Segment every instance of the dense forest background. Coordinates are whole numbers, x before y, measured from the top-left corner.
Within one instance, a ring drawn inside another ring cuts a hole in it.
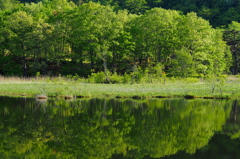
[[[77,5],[81,5],[81,4],[90,2],[90,1],[102,4],[103,5],[110,5],[114,7],[114,10],[118,10],[127,9],[130,13],[137,14],[141,14],[143,13],[147,10],[157,7],[174,10],[178,10],[185,14],[189,12],[193,12],[197,13],[197,15],[207,20],[209,20],[210,24],[214,27],[217,27],[222,25],[226,25],[233,21],[239,21],[240,19],[239,15],[240,13],[240,1],[238,0],[170,0],[115,0],[68,0],[72,2],[73,2]],[[32,2],[37,3],[41,1],[42,0],[20,0],[21,3],[30,3]]]
[[[23,0],[19,1],[13,0],[0,0],[0,75],[9,76],[34,76],[37,74],[53,76],[62,75],[76,75],[86,77],[93,73],[102,72],[106,75],[115,73],[120,75],[136,73],[143,74],[152,74],[160,76],[195,77],[204,77],[213,75],[232,74],[239,74],[240,50],[239,46],[240,40],[240,0],[174,0],[170,1],[164,0],[74,0],[70,1],[66,0]]]

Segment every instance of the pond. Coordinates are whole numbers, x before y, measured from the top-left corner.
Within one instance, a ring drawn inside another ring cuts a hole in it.
[[[146,159],[150,158],[173,159],[201,159],[205,158],[218,159],[233,159],[240,158],[240,121],[239,117],[240,103],[236,100],[212,100],[196,99],[192,100],[180,99],[149,99],[143,100],[121,99],[86,99],[66,100],[58,99],[38,100],[31,98],[20,98],[0,97],[0,158],[78,158],[84,159],[92,158],[101,159],[142,158]]]

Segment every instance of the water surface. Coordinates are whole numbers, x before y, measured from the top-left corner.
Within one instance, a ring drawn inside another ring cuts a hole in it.
[[[157,99],[137,100],[123,99],[125,100],[111,99],[82,99],[66,101],[67,100],[45,100],[41,101],[30,98],[18,98],[0,97],[0,158],[87,158],[105,159],[110,158],[147,158],[182,159],[195,158],[193,159],[212,158],[221,159],[240,158],[240,142],[239,138],[240,134],[239,105],[239,101],[227,100],[210,100],[196,99],[192,100],[178,99]]]

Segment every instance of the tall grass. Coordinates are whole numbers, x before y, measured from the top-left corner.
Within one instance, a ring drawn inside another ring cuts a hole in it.
[[[234,77],[233,76],[226,78],[211,78],[207,79],[187,78],[170,78],[164,77],[156,78],[152,78],[152,82],[148,83],[144,80],[140,83],[136,83],[130,82],[126,84],[118,83],[120,84],[112,84],[90,83],[88,79],[82,79],[78,77],[69,76],[67,77],[56,77],[52,78],[48,77],[28,78],[8,77],[0,77],[0,94],[3,95],[34,96],[38,94],[50,96],[55,97],[59,97],[68,95],[82,97],[117,97],[121,98],[128,97],[170,97],[182,97],[187,95],[191,95],[195,97],[223,97],[240,98],[240,78]]]

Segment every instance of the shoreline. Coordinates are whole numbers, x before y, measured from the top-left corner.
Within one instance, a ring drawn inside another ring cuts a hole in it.
[[[193,99],[197,98],[210,99],[240,99],[240,83],[228,83],[218,87],[214,88],[214,93],[212,86],[209,84],[204,83],[186,84],[136,84],[100,84],[78,83],[73,84],[65,83],[60,83],[58,84],[50,82],[44,83],[20,83],[0,83],[0,95],[2,96],[29,97],[34,98],[40,95],[45,96],[48,98],[98,98],[129,98],[136,99],[159,98],[178,98]]]
[[[238,98],[225,97],[217,96],[209,96],[199,97],[190,95],[182,96],[135,96],[137,95],[133,96],[103,96],[99,97],[95,96],[82,96],[84,95],[76,96],[46,96],[38,97],[38,95],[35,96],[33,95],[14,94],[0,94],[0,96],[5,97],[10,97],[27,98],[45,99],[63,99],[67,100],[72,99],[79,99],[96,98],[108,98],[125,99],[133,99],[137,100],[144,99],[174,99],[178,98],[187,99],[217,99],[221,100],[226,99],[240,99]]]

